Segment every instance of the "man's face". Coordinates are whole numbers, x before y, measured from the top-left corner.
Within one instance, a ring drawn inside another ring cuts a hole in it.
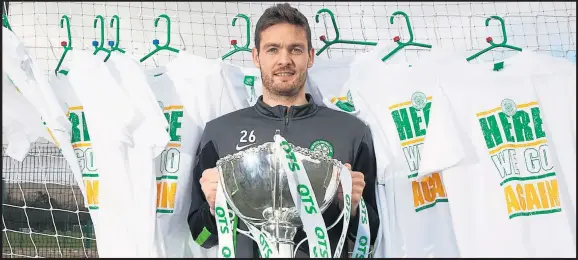
[[[304,86],[306,78],[307,69],[311,67],[313,63],[313,49],[307,50],[308,43],[306,33],[304,29],[298,26],[285,23],[281,23],[269,27],[261,33],[260,50],[258,54],[256,48],[253,48],[253,60],[256,66],[260,68],[263,86],[266,90],[275,95],[292,97],[297,95]]]

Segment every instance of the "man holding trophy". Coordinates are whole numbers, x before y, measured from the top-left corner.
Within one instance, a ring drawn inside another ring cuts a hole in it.
[[[188,219],[193,238],[204,248],[219,247],[219,257],[324,257],[349,257],[346,238],[356,242],[352,257],[367,257],[376,237],[379,226],[375,194],[376,162],[371,134],[368,126],[352,115],[317,105],[305,90],[307,71],[313,64],[314,52],[311,42],[311,31],[306,17],[288,4],[279,4],[266,10],[256,25],[255,44],[252,53],[254,63],[261,70],[263,94],[254,106],[225,115],[207,123],[198,148],[193,175],[192,203]]]

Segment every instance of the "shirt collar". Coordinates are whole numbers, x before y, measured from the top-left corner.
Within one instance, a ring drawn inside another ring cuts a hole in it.
[[[263,102],[263,95],[260,96],[257,102],[254,106],[257,111],[261,114],[265,116],[274,118],[283,119],[287,114],[289,118],[299,119],[310,116],[316,113],[318,109],[318,105],[314,101],[310,94],[306,93],[307,104],[296,106],[287,107],[282,105],[270,106]]]

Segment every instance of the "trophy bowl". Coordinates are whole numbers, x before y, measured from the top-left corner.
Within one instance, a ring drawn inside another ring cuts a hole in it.
[[[282,161],[277,157],[276,149],[279,149],[274,142],[270,142],[221,158],[216,164],[220,174],[220,179],[228,204],[238,217],[267,233],[275,240],[281,242],[291,243],[297,228],[303,225],[289,189],[285,168],[281,166]],[[290,145],[298,160],[301,160],[307,174],[321,212],[325,211],[335,197],[340,178],[341,163],[320,153],[299,147]]]

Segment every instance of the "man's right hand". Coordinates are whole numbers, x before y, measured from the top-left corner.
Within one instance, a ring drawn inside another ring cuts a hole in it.
[[[205,170],[202,174],[200,181],[201,188],[210,207],[210,213],[214,216],[215,201],[216,195],[217,185],[219,181],[219,171],[215,168],[210,168]]]

